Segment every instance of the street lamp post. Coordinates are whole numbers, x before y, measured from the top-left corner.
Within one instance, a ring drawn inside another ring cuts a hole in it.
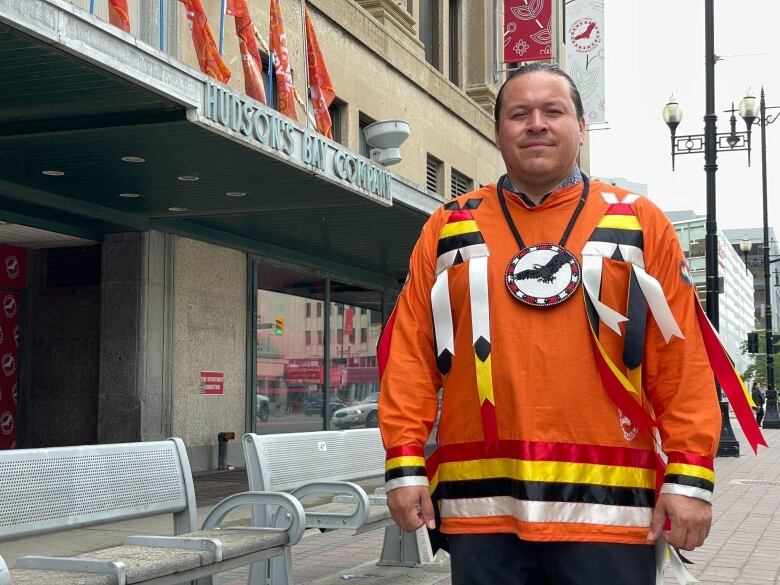
[[[777,392],[774,385],[774,360],[772,311],[769,238],[768,211],[766,147],[766,126],[778,120],[779,114],[767,115],[766,109],[779,109],[779,106],[766,107],[765,94],[762,86],[760,97],[761,158],[762,166],[763,233],[763,259],[765,294],[766,362],[767,389],[766,394],[766,414],[763,424],[763,428],[780,428],[780,417],[778,413]]]
[[[681,154],[704,153],[705,162],[707,207],[705,248],[706,276],[706,313],[714,328],[719,328],[718,243],[717,238],[716,189],[717,151],[750,151],[750,137],[751,127],[756,118],[755,112],[740,112],[747,126],[747,132],[736,132],[733,106],[731,132],[718,134],[716,127],[717,116],[715,112],[714,81],[715,58],[714,45],[714,0],[705,0],[705,97],[704,134],[676,136],[676,129],[682,119],[682,110],[672,98],[663,110],[663,117],[671,132],[671,150],[673,170],[675,156]],[[723,399],[721,388],[716,384],[722,419],[722,429],[718,451],[719,456],[739,456],[739,445],[731,426],[727,401]]]

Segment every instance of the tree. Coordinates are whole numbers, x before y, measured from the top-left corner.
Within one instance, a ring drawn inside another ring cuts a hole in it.
[[[759,335],[759,353],[755,354],[751,354],[747,352],[747,341],[743,342],[740,346],[741,353],[747,357],[749,361],[749,365],[745,370],[742,377],[746,380],[757,380],[761,385],[766,385],[766,368],[767,364],[766,347],[766,336],[762,331]],[[776,353],[773,361],[774,367],[774,386],[776,390],[780,387],[780,352],[778,352],[778,336],[774,333],[773,338]]]

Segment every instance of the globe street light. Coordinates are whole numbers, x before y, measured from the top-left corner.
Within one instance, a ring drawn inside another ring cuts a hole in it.
[[[745,234],[740,242],[739,247],[743,254],[745,266],[746,268],[746,272],[749,273],[748,264],[748,255],[752,248],[752,242],[748,239]]]

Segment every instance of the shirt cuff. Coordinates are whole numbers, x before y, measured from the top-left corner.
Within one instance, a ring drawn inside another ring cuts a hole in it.
[[[697,455],[680,453],[671,453],[669,457],[661,493],[665,493],[677,495],[682,495],[695,498],[712,503],[715,478],[712,459],[707,457]]]
[[[397,488],[411,486],[428,486],[429,484],[426,471],[423,448],[409,445],[388,449],[386,457],[385,472],[386,490],[390,491]]]

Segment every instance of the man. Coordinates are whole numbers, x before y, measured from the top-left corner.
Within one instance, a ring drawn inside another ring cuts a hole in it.
[[[751,396],[755,405],[756,421],[758,426],[760,426],[762,422],[765,413],[764,408],[765,398],[758,381],[754,381],[751,392]]]
[[[379,344],[383,356],[379,414],[387,455],[388,504],[398,526],[410,532],[424,525],[441,530],[448,542],[454,585],[498,584],[547,585],[651,585],[656,578],[654,542],[662,536],[671,545],[689,550],[701,545],[710,530],[714,457],[720,433],[719,407],[696,312],[695,290],[673,228],[652,202],[583,176],[575,163],[586,132],[581,99],[571,79],[562,70],[536,63],[515,71],[500,90],[495,107],[496,142],[508,170],[498,183],[466,194],[438,209],[426,224],[411,256],[409,277]],[[423,448],[437,412],[437,390],[444,388],[436,451],[425,464]],[[665,474],[656,454],[656,436],[669,459]]]

